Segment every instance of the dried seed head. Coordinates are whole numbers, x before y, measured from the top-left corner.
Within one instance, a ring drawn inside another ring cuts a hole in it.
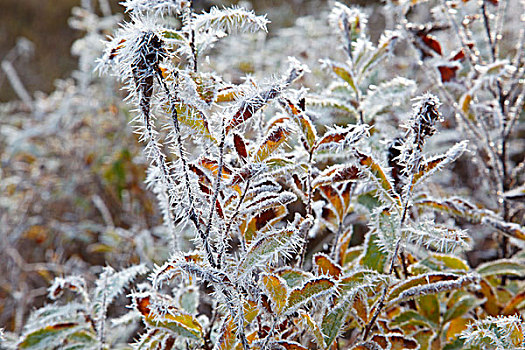
[[[137,67],[147,73],[151,74],[158,69],[159,63],[165,59],[168,55],[163,42],[156,33],[152,32],[144,32],[144,33],[140,40],[139,40],[137,56],[135,63]]]
[[[408,123],[409,130],[412,134],[414,143],[416,144],[419,150],[421,150],[426,139],[427,138],[435,134],[437,130],[435,127],[436,122],[441,120],[441,116],[438,111],[440,104],[438,98],[431,94],[427,93],[417,99],[413,107],[414,115]]]

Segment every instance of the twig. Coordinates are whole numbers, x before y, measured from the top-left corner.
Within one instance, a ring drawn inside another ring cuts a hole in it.
[[[189,219],[192,221],[196,229],[204,247],[206,253],[206,257],[208,261],[213,267],[217,267],[214,257],[214,250],[209,242],[209,238],[202,229],[197,215],[194,208],[194,198],[188,173],[187,161],[184,155],[184,151],[176,107],[175,100],[172,96],[170,91],[159,70],[156,75],[160,83],[163,87],[168,97],[171,110],[171,117],[175,131],[176,144],[182,164],[188,202]]]
[[[311,217],[312,213],[312,183],[311,172],[313,156],[313,150],[310,150],[308,162],[307,179],[307,203],[306,207],[307,217]],[[303,269],[307,247],[308,241],[308,234],[310,227],[305,227],[303,234],[303,244],[301,250],[300,259],[297,264]]]
[[[224,147],[226,135],[226,131],[224,117],[222,120],[222,132],[221,139],[219,145],[219,159],[218,164],[217,175],[214,187],[214,191],[210,205],[210,207],[205,235],[205,236],[209,237],[213,221],[213,215],[214,215],[221,186],[222,178],[223,167]],[[221,257],[218,257],[219,262]]]

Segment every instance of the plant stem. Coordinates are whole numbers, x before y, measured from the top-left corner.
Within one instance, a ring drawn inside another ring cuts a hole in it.
[[[308,165],[307,176],[307,203],[306,207],[307,217],[312,216],[312,183],[311,172],[313,156],[313,150],[310,150],[309,153]],[[303,268],[307,247],[308,241],[308,232],[311,227],[305,227],[303,235],[303,245],[301,249],[300,259],[298,265]]]
[[[240,211],[240,208],[246,196],[251,184],[251,180],[247,180],[244,190],[234,211],[228,221],[225,232],[228,234],[233,223]],[[246,243],[245,238],[241,235],[240,239],[243,250],[246,251]]]
[[[370,321],[365,328],[362,339],[364,342],[368,339],[371,330],[374,324],[385,305],[385,301],[387,292],[389,287],[389,285],[387,282],[384,287],[377,306],[373,316]],[[388,273],[389,277],[392,274],[399,249],[401,240],[401,238],[399,238],[396,243],[394,252],[389,269]]]
[[[186,188],[188,203],[189,218],[193,223],[203,244],[206,254],[206,258],[213,267],[217,267],[214,257],[214,251],[209,242],[209,236],[202,229],[197,215],[194,208],[194,198],[188,173],[188,168],[187,161],[184,155],[184,150],[178,118],[175,101],[167,85],[162,76],[160,69],[157,73],[157,78],[167,94],[171,110],[171,117],[175,131],[176,144],[183,167],[184,180]]]
[[[215,183],[213,196],[210,204],[210,208],[208,217],[208,221],[205,233],[205,237],[209,237],[213,221],[213,216],[215,212],[216,207],[220,190],[222,177],[223,167],[224,145],[225,144],[226,132],[224,119],[223,117],[222,124],[222,132],[221,139],[219,145],[219,157],[217,173],[217,177]],[[220,257],[218,257],[218,261],[220,261]]]

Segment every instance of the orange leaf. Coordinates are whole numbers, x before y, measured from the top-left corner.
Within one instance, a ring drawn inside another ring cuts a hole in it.
[[[510,315],[516,313],[525,306],[525,290],[524,290],[514,296],[505,306],[501,312],[502,315]]]
[[[269,130],[269,132],[265,140],[261,145],[253,159],[257,162],[262,161],[272,154],[280,145],[286,141],[286,137],[290,134],[290,129],[283,125],[279,125]]]
[[[360,294],[357,294],[355,298],[354,299],[353,304],[352,306],[355,312],[362,322],[363,325],[368,323],[368,305],[367,303]]]
[[[318,268],[319,273],[325,275],[329,275],[334,277],[338,279],[342,272],[342,268],[326,255],[322,253],[317,253],[313,259]]]
[[[339,220],[342,220],[344,215],[344,208],[343,201],[338,191],[331,186],[325,185],[327,186],[321,186],[320,189],[322,194],[330,203],[333,207],[338,216]]]
[[[287,214],[286,206],[279,206],[277,207],[269,208],[260,212],[255,216],[250,219],[248,223],[241,227],[241,232],[243,232],[246,242],[247,243],[251,242],[255,237],[255,232],[260,232],[266,227],[277,221]]]
[[[222,350],[232,350],[236,342],[236,337],[235,330],[236,328],[231,316],[228,316],[222,326],[220,331],[220,335],[218,341],[219,343],[218,348]]]
[[[467,328],[467,324],[468,324],[472,321],[461,317],[459,318],[453,319],[453,320],[449,322],[448,328],[446,332],[446,337],[448,340],[452,340],[458,337],[461,332]]]
[[[317,137],[316,133],[315,128],[310,119],[304,112],[304,104],[302,107],[294,105],[290,100],[286,99],[285,100],[286,103],[282,102],[282,104],[287,112],[294,117],[293,120],[297,123],[303,134],[306,140],[308,145],[307,149],[310,150],[314,145],[316,141]],[[301,100],[304,103],[304,99],[303,99]]]

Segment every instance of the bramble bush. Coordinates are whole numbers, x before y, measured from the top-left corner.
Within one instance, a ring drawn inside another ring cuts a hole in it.
[[[101,16],[88,7],[75,9],[72,24],[87,33],[72,47],[81,60],[79,70],[54,93],[25,103],[26,111],[13,104],[3,106],[2,119],[11,118],[3,134],[2,225],[10,230],[3,237],[4,253],[12,272],[4,277],[5,289],[30,288],[37,273],[52,282],[47,291],[52,303],[33,311],[27,320],[23,319],[29,301],[12,291],[12,315],[0,347],[8,349],[444,349],[525,349],[523,313],[525,309],[525,205],[524,50],[523,1],[386,1],[380,9],[386,26],[377,42],[370,40],[368,25],[369,11],[335,2],[315,16],[298,18],[295,26],[266,34],[268,19],[242,7],[195,9],[192,0],[125,0],[126,22],[104,9]],[[33,239],[45,263],[29,263],[21,247]],[[63,254],[81,240],[85,259],[48,256]],[[58,199],[66,208],[54,219],[47,207]],[[122,85],[127,95],[123,99],[118,90]],[[82,167],[70,160],[81,157]],[[70,188],[62,181],[66,171]]]

